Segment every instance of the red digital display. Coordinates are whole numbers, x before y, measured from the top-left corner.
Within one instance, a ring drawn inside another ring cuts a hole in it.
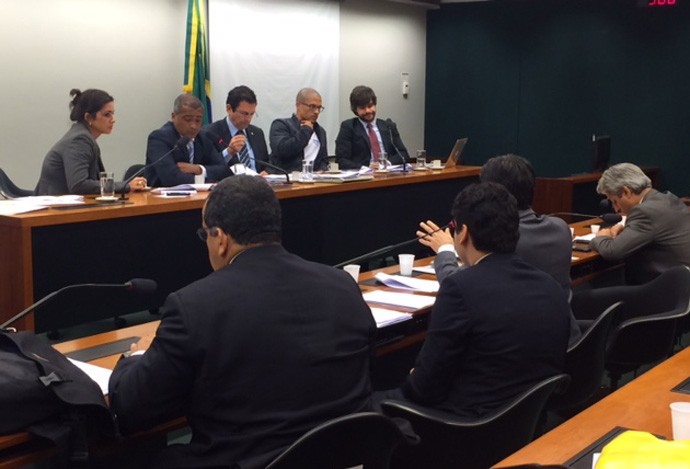
[[[647,4],[647,6],[652,7],[660,7],[671,6],[675,6],[677,2],[677,0],[649,0]]]

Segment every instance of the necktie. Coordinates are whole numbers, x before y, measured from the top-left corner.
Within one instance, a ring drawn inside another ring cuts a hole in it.
[[[368,123],[367,126],[369,139],[374,161],[377,161],[380,154],[381,150],[378,139],[371,123]]]
[[[246,142],[245,144],[239,152],[239,158],[241,163],[246,167],[251,167],[248,149]],[[236,134],[237,135],[245,135],[245,132],[243,130],[239,130]]]
[[[189,158],[189,162],[192,163],[194,162],[194,143],[195,142],[191,141],[189,142],[188,142],[187,146]]]

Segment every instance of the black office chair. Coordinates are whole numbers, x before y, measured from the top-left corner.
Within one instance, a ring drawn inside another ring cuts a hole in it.
[[[666,271],[655,279],[643,285],[610,287],[575,293],[571,305],[577,319],[595,317],[615,302],[622,301],[607,347],[605,367],[611,377],[611,387],[615,390],[623,373],[637,370],[640,366],[654,363],[670,356],[676,336],[677,321],[686,317],[690,311],[690,268],[683,266],[677,266]]]
[[[455,415],[405,402],[386,400],[381,403],[384,413],[392,417],[401,417],[409,421],[421,440],[419,444],[411,448],[401,447],[395,452],[392,468],[486,469],[532,441],[539,418],[550,395],[558,388],[566,385],[569,379],[566,374],[559,374],[540,382],[518,396],[510,403],[478,419],[461,418]]]
[[[396,424],[390,418],[371,412],[347,415],[331,420],[318,426],[301,437],[268,465],[265,469],[343,469],[361,465],[366,469],[388,469],[393,450],[399,445],[408,441]]]
[[[0,194],[1,198],[12,198],[29,196],[34,195],[33,190],[22,189],[15,185],[10,179],[4,171],[5,170],[0,169]]]
[[[570,384],[563,393],[553,393],[546,406],[548,411],[557,414],[560,418],[561,422],[571,417],[593,403],[593,398],[601,386],[604,371],[606,348],[611,328],[622,302],[617,302],[604,311],[578,341],[570,346],[567,351],[564,372],[570,376]]]
[[[145,166],[144,164],[134,164],[129,167],[125,172],[123,177],[123,181],[126,181]]]

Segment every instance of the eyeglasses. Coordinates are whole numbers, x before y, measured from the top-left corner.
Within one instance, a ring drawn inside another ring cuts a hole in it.
[[[214,236],[218,235],[217,234],[216,228],[210,228],[202,227],[198,229],[197,229],[196,233],[199,238],[202,242],[206,242],[208,238],[209,235]]]
[[[254,112],[238,111],[233,111],[236,113],[240,115],[245,118],[249,118],[258,117],[258,113]]]
[[[313,104],[309,104],[302,102],[299,103],[307,107],[312,111],[316,111],[321,112],[325,110],[325,107],[324,107],[320,105]]]
[[[453,237],[457,228],[457,227],[456,223],[454,219],[451,219],[451,220],[448,225],[450,232],[450,233]]]

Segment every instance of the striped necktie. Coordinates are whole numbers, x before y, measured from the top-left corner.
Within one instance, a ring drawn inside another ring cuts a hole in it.
[[[239,158],[241,163],[246,167],[251,167],[249,154],[247,145],[245,142],[245,144],[239,152]],[[237,135],[243,135],[247,136],[243,130],[239,130],[236,134]]]
[[[190,164],[194,162],[194,143],[193,141],[189,141],[187,145],[189,160]]]

